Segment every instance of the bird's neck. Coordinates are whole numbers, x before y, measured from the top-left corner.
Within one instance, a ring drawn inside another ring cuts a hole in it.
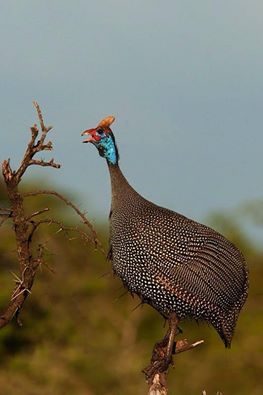
[[[100,155],[105,158],[106,158],[108,165],[118,165],[119,156],[117,147],[115,141],[114,135],[111,132],[107,137],[100,140],[99,142],[95,143]]]
[[[108,166],[111,180],[112,200],[112,207],[113,209],[121,206],[127,202],[127,200],[134,200],[141,196],[133,189],[126,179],[118,165],[119,164],[113,165],[109,163],[108,162]]]

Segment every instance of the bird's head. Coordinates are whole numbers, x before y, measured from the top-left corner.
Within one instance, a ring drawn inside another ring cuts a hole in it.
[[[82,142],[87,143],[91,143],[96,146],[99,152],[100,156],[107,158],[108,163],[114,165],[118,163],[119,156],[115,141],[115,139],[111,129],[110,130],[110,125],[114,122],[115,118],[114,116],[108,116],[99,122],[99,124],[94,128],[89,129],[82,132],[81,135],[85,135],[89,136]]]

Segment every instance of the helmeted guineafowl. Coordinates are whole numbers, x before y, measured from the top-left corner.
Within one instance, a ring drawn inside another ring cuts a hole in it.
[[[121,171],[118,164],[118,151],[113,134],[110,127],[115,118],[111,115],[101,121],[96,128],[87,130],[81,133],[89,136],[84,142],[90,142],[95,145],[102,157],[106,158],[110,174],[112,191],[112,199],[110,217],[110,257],[114,271],[121,279],[130,292],[138,295],[142,301],[149,304],[159,311],[166,318],[175,313],[179,320],[189,317],[199,320],[204,320],[213,325],[224,342],[226,347],[230,347],[234,330],[239,313],[247,297],[248,285],[248,272],[244,258],[238,249],[223,236],[207,226],[198,223],[168,209],[160,207],[145,199],[132,188]]]

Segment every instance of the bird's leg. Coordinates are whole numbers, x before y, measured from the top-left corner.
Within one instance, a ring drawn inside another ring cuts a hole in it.
[[[175,352],[175,346],[174,348],[175,343],[174,342],[175,337],[179,332],[180,334],[180,330],[178,327],[179,320],[174,312],[170,314],[168,322],[169,322],[169,327],[168,331],[166,335],[168,338],[168,340],[166,352],[166,361],[168,365],[171,361],[172,356]]]
[[[189,343],[186,339],[182,340],[175,341],[175,336],[182,332],[178,326],[179,320],[175,313],[172,313],[168,319],[169,327],[165,336],[160,342],[156,343],[153,349],[151,360],[150,364],[143,370],[147,381],[149,385],[149,394],[167,394],[166,376],[168,371],[169,366],[173,363],[172,359],[172,355],[187,351],[203,343],[203,340],[197,341],[193,343]]]
[[[174,341],[175,337],[180,331],[177,325],[178,325],[179,321],[174,312],[169,317],[168,321],[169,323],[169,327],[167,332],[163,339],[159,342],[155,344],[153,351],[150,365],[144,369],[144,372],[148,381],[152,379],[157,372],[161,372],[165,373],[168,369],[168,368],[172,361],[172,356],[175,352],[175,345]]]

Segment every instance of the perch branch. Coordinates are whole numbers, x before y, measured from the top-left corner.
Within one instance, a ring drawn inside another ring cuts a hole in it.
[[[143,371],[145,375],[147,382],[149,386],[149,390],[148,395],[168,395],[168,390],[166,377],[170,365],[173,365],[172,355],[187,351],[192,349],[203,343],[205,341],[200,340],[193,343],[189,343],[186,339],[182,340],[174,341],[176,335],[180,332],[178,326],[179,322],[175,314],[171,314],[169,318],[169,328],[167,333],[163,339],[154,346],[150,363]]]

